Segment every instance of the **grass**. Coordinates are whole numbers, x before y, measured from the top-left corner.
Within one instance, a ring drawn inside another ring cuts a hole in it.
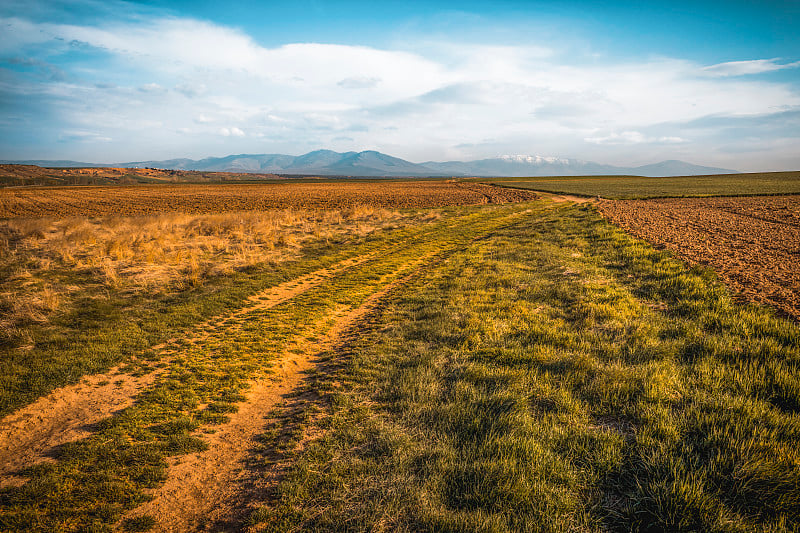
[[[378,252],[372,259],[347,270],[283,304],[267,309],[253,309],[213,332],[201,342],[177,344],[169,350],[169,365],[153,386],[138,396],[136,404],[99,424],[98,430],[89,438],[65,445],[58,451],[57,463],[36,465],[21,473],[31,479],[22,487],[0,491],[0,530],[23,531],[107,531],[123,512],[146,501],[145,489],[158,487],[166,477],[166,457],[204,450],[205,444],[199,435],[226,421],[253,377],[263,376],[298,335],[308,338],[321,334],[334,311],[354,307],[407,270],[407,265],[416,258],[462,247],[473,238],[489,233],[516,215],[518,206],[481,209],[455,209],[423,226],[413,226],[370,239],[345,250],[322,249],[304,261],[286,265],[281,273],[252,272],[250,277],[230,277],[230,285],[215,285],[228,303],[260,287],[272,285],[281,274],[295,276],[355,253]],[[72,346],[70,356],[84,365],[76,370],[66,364],[71,357],[64,357],[63,372],[84,372],[97,351],[109,350],[113,359],[131,349],[143,353],[157,335],[145,329],[156,323],[188,321],[210,313],[189,313],[179,305],[166,307],[165,320],[149,315],[140,316],[139,331],[134,345],[115,336],[100,339],[100,349],[86,338]],[[20,378],[17,388],[24,391],[24,383],[48,379],[49,369],[30,365],[25,379]],[[125,524],[126,528],[141,528],[153,523],[145,517]],[[124,319],[115,317],[99,327],[118,326]],[[202,295],[186,296],[194,306],[203,301]],[[217,308],[222,306],[212,297],[205,303]]]
[[[710,271],[687,266],[606,223],[591,206],[532,204],[442,209],[427,217],[412,217],[401,227],[308,242],[293,258],[279,263],[255,264],[164,295],[110,288],[109,295],[54,310],[48,325],[32,329],[33,349],[12,352],[2,360],[2,408],[7,412],[64,383],[126,361],[135,373],[161,366],[164,372],[130,407],[101,422],[92,436],[60,447],[54,463],[37,465],[20,473],[30,479],[24,486],[0,490],[0,531],[107,531],[165,481],[167,458],[204,450],[204,437],[235,412],[252,379],[266,376],[281,354],[297,348],[296,340],[322,338],[335,312],[359,306],[388,283],[408,274],[415,259],[432,257],[406,285],[397,289],[344,348],[331,353],[308,386],[319,400],[299,412],[278,413],[278,426],[261,438],[264,455],[252,468],[268,468],[280,453],[287,468],[274,497],[250,516],[251,529],[271,531],[798,531],[800,523],[800,328],[762,306],[738,304]],[[215,315],[241,308],[247,295],[367,252],[371,259],[334,275],[282,305],[249,311],[212,329],[198,342],[178,342],[157,354],[150,347]],[[144,515],[120,523],[124,531],[152,529],[156,518]]]
[[[318,374],[312,389],[323,397],[324,417],[298,422],[293,436],[266,435],[265,450],[289,448],[304,435],[320,435],[288,456],[288,470],[274,499],[251,516],[252,529],[267,531],[797,531],[800,527],[800,328],[763,307],[738,304],[708,269],[692,268],[605,223],[590,206],[544,209],[450,255],[393,298],[369,333],[351,344],[345,353],[329,354],[339,370]]]
[[[348,209],[312,211],[292,210],[201,215],[166,214],[136,217],[11,220],[0,223],[0,244],[0,311],[0,416],[61,385],[76,382],[81,376],[106,369],[208,317],[241,305],[247,296],[282,281],[364,251],[369,251],[377,242],[397,238],[438,216],[437,212],[393,211],[363,207]],[[406,226],[393,237],[387,235],[400,225]],[[386,237],[376,235],[387,229]]]
[[[674,197],[739,196],[787,194],[800,194],[800,172],[774,172],[700,176],[654,177],[626,176],[585,176],[482,179],[478,181],[509,187],[529,189],[546,192],[618,199]]]
[[[429,213],[401,212],[358,205],[350,209],[322,210],[315,211],[291,209],[206,215],[165,214],[131,217],[108,216],[95,218],[80,217],[63,219],[19,219],[0,222],[0,269],[5,275],[0,284],[0,307],[6,311],[0,323],[0,340],[10,341],[28,336],[25,327],[35,323],[47,323],[49,315],[60,307],[74,307],[75,297],[97,296],[103,292],[156,294],[177,291],[260,264],[282,262],[294,258],[306,244],[321,240],[358,238],[377,230],[412,224]]]

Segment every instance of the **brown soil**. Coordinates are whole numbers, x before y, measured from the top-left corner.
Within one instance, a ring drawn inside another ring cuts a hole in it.
[[[359,321],[372,312],[391,290],[407,281],[410,277],[432,254],[404,264],[399,270],[401,277],[384,285],[357,308],[342,308],[333,315],[334,325],[314,343],[304,336],[295,340],[275,367],[272,378],[253,381],[246,398],[229,422],[216,428],[214,433],[203,436],[209,446],[208,450],[179,458],[171,464],[165,485],[153,492],[153,500],[129,513],[126,518],[149,515],[158,520],[154,531],[171,532],[186,532],[212,529],[219,532],[221,524],[237,523],[258,500],[252,498],[255,493],[263,495],[274,489],[277,477],[263,472],[255,477],[246,467],[246,460],[257,444],[257,436],[264,433],[270,412],[286,399],[304,380],[305,372],[320,363],[317,356],[331,349],[358,326]],[[241,523],[230,528],[239,530]]]
[[[50,459],[50,455],[57,446],[86,437],[91,433],[96,423],[131,405],[136,395],[155,380],[157,373],[136,377],[121,373],[116,368],[105,374],[89,376],[77,384],[60,388],[2,419],[0,425],[0,488],[22,485],[27,479],[13,474],[23,468]]]
[[[595,199],[587,197],[584,197],[566,194],[559,194],[539,192],[537,191],[542,197],[558,203],[572,202],[578,204],[591,203],[595,201]]]
[[[172,183],[186,182],[233,181],[272,179],[282,179],[277,175],[265,173],[204,172],[147,168],[52,168],[29,165],[1,164],[0,169],[0,186],[63,185],[84,185],[127,184],[155,182]]]
[[[77,187],[19,188],[0,189],[0,218],[60,217],[117,215],[128,216],[168,212],[205,213],[274,209],[342,209],[365,205],[387,208],[430,208],[454,205],[472,205],[529,201],[539,197],[534,192],[479,184],[448,181],[413,181],[300,183],[285,181],[265,184],[160,185]]]
[[[688,261],[712,267],[729,286],[750,300],[770,305],[796,319],[800,319],[800,196],[775,197],[705,198],[608,201],[599,202],[600,210],[610,221],[658,246],[666,247]]]
[[[157,371],[138,377],[120,372],[117,367],[108,372],[85,377],[80,383],[60,388],[2,419],[0,426],[0,488],[23,484],[26,478],[12,474],[23,468],[47,460],[54,449],[65,443],[85,438],[92,432],[95,424],[132,404],[137,394],[152,383],[161,372]],[[229,314],[215,317],[196,327],[194,332],[181,340],[192,343],[201,342],[217,329],[224,326],[237,317],[254,310],[271,308],[296,296],[314,287],[335,274],[364,262],[375,254],[365,254],[336,263],[332,266],[283,283],[250,297],[253,304]],[[173,343],[180,339],[173,339],[169,342],[153,347],[163,358],[173,353]]]

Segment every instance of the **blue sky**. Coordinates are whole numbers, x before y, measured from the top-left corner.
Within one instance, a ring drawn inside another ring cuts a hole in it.
[[[622,166],[674,159],[743,170],[800,170],[800,2],[346,2],[244,2],[186,1],[158,2],[5,0],[0,7],[0,159],[72,159],[97,163],[250,153],[302,153],[323,147],[340,151],[374,149],[413,161],[471,159],[513,154],[571,157]]]

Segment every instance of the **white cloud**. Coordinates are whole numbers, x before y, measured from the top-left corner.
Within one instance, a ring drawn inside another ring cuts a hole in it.
[[[149,83],[139,87],[139,91],[147,93],[154,93],[163,92],[164,90],[159,84],[155,83]]]
[[[226,128],[228,127],[224,127],[219,129],[219,134],[227,137],[231,136],[236,137],[244,137],[245,135],[244,131],[236,127]]]
[[[800,67],[800,61],[780,64],[778,59],[763,59],[759,60],[737,61],[721,63],[701,68],[701,74],[712,77],[720,77],[750,75]]]
[[[649,143],[652,144],[679,144],[688,142],[686,139],[675,136],[667,136],[655,137],[647,136],[638,131],[624,131],[620,133],[613,132],[606,136],[600,136],[588,137],[583,140],[592,144],[609,145],[629,145]]]
[[[607,136],[595,137],[589,137],[585,138],[585,141],[596,144],[637,144],[646,142],[645,136],[641,133],[637,131],[625,131],[620,133],[613,133]]]
[[[207,92],[207,88],[205,84],[201,83],[194,84],[192,83],[183,83],[175,86],[175,90],[188,98],[192,98],[203,95]]]
[[[337,85],[343,88],[350,89],[364,89],[376,87],[380,82],[380,78],[369,77],[365,77],[351,77],[340,80]]]
[[[760,116],[800,105],[800,92],[790,84],[739,76],[800,66],[800,62],[782,63],[775,59],[732,62],[706,66],[687,60],[666,58],[626,62],[594,60],[581,64],[565,62],[555,46],[457,45],[445,42],[414,43],[399,51],[337,44],[295,43],[271,48],[262,46],[239,30],[191,19],[160,17],[90,26],[33,23],[18,19],[0,21],[4,34],[0,49],[19,57],[33,43],[57,57],[71,41],[79,41],[105,60],[76,69],[62,63],[72,82],[49,80],[45,86],[10,84],[8,89],[54,102],[51,114],[76,131],[93,131],[97,124],[109,125],[102,137],[117,139],[121,146],[136,144],[142,152],[171,149],[177,155],[205,156],[216,149],[220,135],[235,139],[242,151],[283,151],[298,153],[308,146],[372,147],[414,160],[439,158],[450,147],[448,155],[469,158],[515,152],[588,158],[594,155],[627,154],[626,147],[643,147],[668,156],[676,149],[708,151],[697,139],[706,132],[683,133],[679,125],[707,117]],[[116,159],[136,159],[121,153]]]

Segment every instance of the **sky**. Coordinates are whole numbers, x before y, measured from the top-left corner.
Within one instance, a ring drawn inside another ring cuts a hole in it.
[[[744,171],[799,170],[800,162],[800,1],[651,2],[523,1],[470,2],[402,1],[235,1],[4,0],[0,5],[0,159],[64,159],[100,163],[269,153],[300,154],[323,148],[339,151],[376,150],[415,162],[479,159],[509,154],[567,157],[628,167],[671,159]]]

